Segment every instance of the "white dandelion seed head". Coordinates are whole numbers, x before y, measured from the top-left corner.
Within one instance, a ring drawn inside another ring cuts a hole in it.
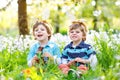
[[[101,13],[101,10],[96,10],[94,11],[93,12],[93,16],[94,16],[98,17]]]

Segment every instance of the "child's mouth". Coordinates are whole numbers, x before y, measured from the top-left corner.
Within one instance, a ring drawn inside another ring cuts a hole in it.
[[[40,35],[36,35],[39,37],[43,36],[41,33]]]
[[[78,38],[76,36],[72,36],[72,38]]]

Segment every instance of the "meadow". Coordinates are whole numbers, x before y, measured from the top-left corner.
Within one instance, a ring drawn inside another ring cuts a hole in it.
[[[97,52],[97,56],[98,62],[96,67],[90,69],[87,73],[82,75],[81,78],[77,78],[76,76],[70,75],[65,75],[58,69],[57,65],[49,61],[47,65],[42,66],[40,63],[40,65],[36,65],[36,67],[28,67],[27,62],[27,57],[29,50],[30,46],[36,42],[33,38],[32,35],[29,35],[25,37],[21,36],[12,37],[8,36],[4,36],[0,35],[0,80],[120,80],[120,33],[118,32],[114,33],[113,30],[108,30],[108,32],[102,31],[98,32],[94,31],[91,31],[88,33],[86,42],[92,45],[96,51]],[[63,35],[59,33],[52,35],[51,41],[53,41],[57,43],[62,51],[65,45],[71,41],[67,35]],[[40,70],[36,69],[37,68],[40,68],[38,69]]]

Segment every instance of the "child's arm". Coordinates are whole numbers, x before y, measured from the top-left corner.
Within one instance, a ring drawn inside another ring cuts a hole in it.
[[[35,54],[35,46],[32,46],[30,49],[30,51],[27,57],[27,62],[28,66],[32,66],[32,61]]]
[[[90,61],[88,59],[76,58],[73,60],[78,62],[85,63],[90,63]]]
[[[32,60],[31,63],[33,66],[35,63],[39,63],[39,59],[38,59],[37,55],[35,55]]]
[[[95,69],[98,61],[97,62],[97,58],[96,55],[92,54],[89,59],[91,68],[94,69]]]

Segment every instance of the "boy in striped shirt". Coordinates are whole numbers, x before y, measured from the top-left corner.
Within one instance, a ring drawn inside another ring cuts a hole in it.
[[[71,70],[71,66],[76,66],[78,71],[79,70],[82,72],[84,72],[88,70],[88,64],[90,64],[92,56],[95,56],[96,53],[91,46],[91,45],[85,43],[87,30],[85,23],[84,23],[80,21],[73,21],[71,25],[69,27],[69,36],[71,40],[71,42],[67,45],[65,47],[62,54],[62,64],[59,65],[59,67],[62,71],[64,74],[69,74],[67,73]]]

